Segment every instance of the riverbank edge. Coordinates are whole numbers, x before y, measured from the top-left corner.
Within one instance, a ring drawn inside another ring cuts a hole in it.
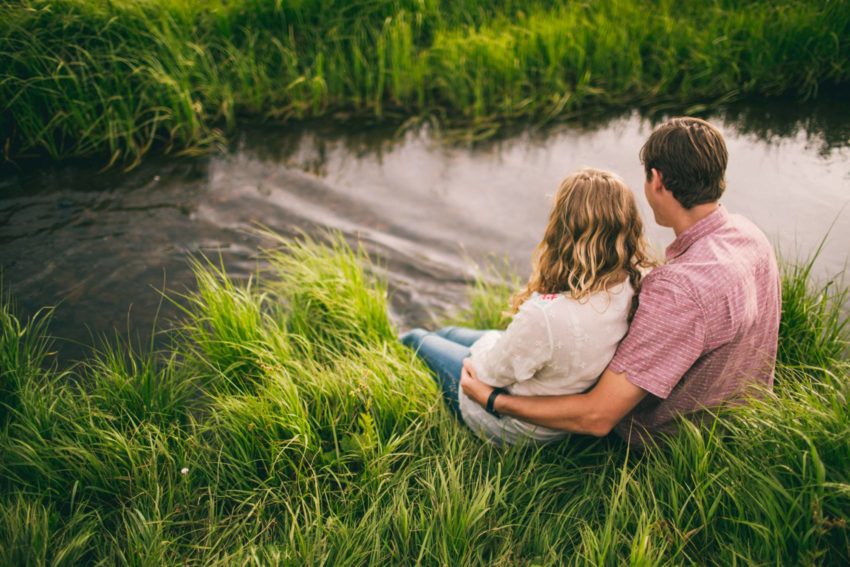
[[[427,122],[471,140],[489,136],[511,121],[551,122],[598,109],[671,103],[694,112],[731,99],[793,93],[805,99],[824,86],[850,81],[850,8],[845,0],[815,5],[797,2],[717,3],[645,3],[640,0],[565,4],[385,1],[358,8],[331,1],[314,4],[173,2],[162,0],[140,3],[25,0],[0,7],[0,100],[5,101],[0,123],[6,160],[38,153],[55,159],[96,155],[107,162],[131,167],[151,149],[190,154],[217,149],[245,116],[277,122],[322,116]]]

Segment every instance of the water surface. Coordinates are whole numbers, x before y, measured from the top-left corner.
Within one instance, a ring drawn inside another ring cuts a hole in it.
[[[401,326],[428,325],[465,300],[465,289],[477,266],[491,257],[507,259],[518,273],[527,274],[531,251],[542,235],[552,195],[563,176],[584,165],[615,170],[636,190],[650,239],[660,251],[673,239],[672,231],[656,226],[642,193],[643,170],[637,157],[654,123],[636,112],[592,124],[520,131],[506,138],[468,146],[440,144],[425,129],[398,136],[390,129],[353,130],[327,121],[303,126],[244,129],[228,153],[200,158],[151,158],[129,173],[79,163],[4,171],[0,180],[0,257],[5,283],[25,316],[46,305],[58,305],[52,329],[62,340],[61,351],[71,357],[82,356],[93,337],[116,332],[145,334],[180,315],[175,303],[163,300],[162,289],[172,297],[193,287],[188,258],[202,254],[221,259],[231,274],[242,278],[257,270],[260,240],[251,230],[260,224],[286,235],[323,233],[329,228],[341,231],[351,242],[361,241],[380,262],[392,293],[392,316]],[[723,130],[729,148],[728,189],[722,201],[731,212],[744,214],[760,226],[785,257],[794,258],[812,254],[831,225],[831,233],[815,265],[815,275],[823,281],[842,275],[846,267],[850,234],[850,107],[842,101],[827,100],[805,106],[781,102],[730,108],[710,118]]]

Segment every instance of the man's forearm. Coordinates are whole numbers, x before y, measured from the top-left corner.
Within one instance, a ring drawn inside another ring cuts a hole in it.
[[[558,396],[537,396],[533,397],[504,395],[498,395],[495,401],[494,408],[500,414],[507,415],[542,426],[574,433],[601,436],[607,435],[616,423],[612,423],[609,417],[594,411],[593,400],[588,398],[588,394],[581,394]]]
[[[554,396],[516,396],[501,394],[495,398],[494,408],[498,413],[515,417],[534,424],[575,433],[599,436],[607,435],[647,394],[644,390],[628,381],[626,373],[615,373],[607,368],[597,383],[590,391],[581,394]],[[474,366],[470,359],[465,359],[461,373],[460,384],[465,394],[481,406],[485,406],[493,388],[477,380]]]

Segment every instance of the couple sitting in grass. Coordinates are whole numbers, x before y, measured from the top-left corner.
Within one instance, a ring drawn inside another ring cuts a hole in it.
[[[718,201],[724,191],[727,151],[721,135],[711,124],[696,118],[674,118],[655,129],[639,153],[646,172],[644,191],[658,225],[674,229],[676,238],[666,251],[666,262],[656,267],[650,260],[633,194],[616,174],[585,168],[568,177],[559,188],[544,237],[537,249],[529,285],[512,299],[513,320],[504,332],[448,327],[431,334],[418,328],[402,336],[402,343],[414,349],[434,372],[450,410],[480,437],[499,443],[554,440],[571,433],[605,436],[613,430],[630,442],[640,446],[659,434],[673,432],[678,417],[698,418],[704,411],[747,396],[752,386],[772,387],[780,316],[780,279],[772,247],[758,227],[742,217],[728,213]]]

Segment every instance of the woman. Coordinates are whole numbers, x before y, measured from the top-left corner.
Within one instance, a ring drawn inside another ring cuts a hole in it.
[[[557,193],[544,236],[534,255],[532,274],[525,289],[514,296],[511,302],[513,320],[504,332],[447,327],[432,334],[418,328],[402,336],[402,342],[415,350],[436,375],[446,401],[452,412],[481,438],[497,442],[515,443],[526,440],[545,442],[562,437],[566,433],[499,415],[467,398],[458,387],[463,358],[471,357],[480,380],[503,391],[518,395],[554,395],[580,393],[591,387],[613,356],[618,343],[626,333],[629,320],[636,306],[636,296],[644,271],[651,267],[641,221],[632,192],[617,175],[587,167],[571,175],[563,181]]]

